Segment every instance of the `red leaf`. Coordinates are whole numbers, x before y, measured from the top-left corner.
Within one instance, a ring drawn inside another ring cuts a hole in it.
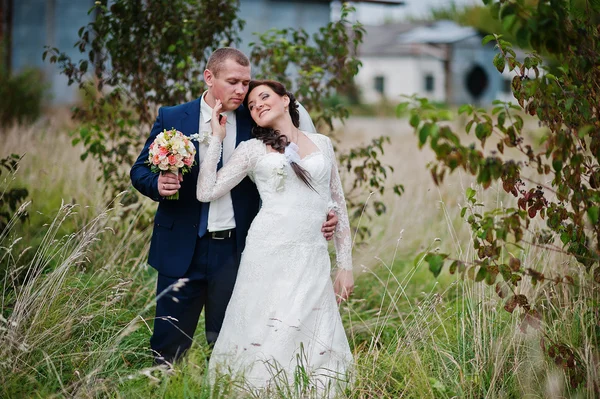
[[[528,211],[528,214],[530,218],[534,218],[536,216],[537,212],[538,211],[534,208],[536,207],[530,207]]]
[[[512,313],[515,309],[517,307],[518,303],[515,296],[511,296],[507,301],[504,307],[504,309],[510,313]]]

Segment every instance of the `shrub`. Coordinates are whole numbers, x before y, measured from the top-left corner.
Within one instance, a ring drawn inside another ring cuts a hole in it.
[[[4,125],[29,123],[38,119],[41,114],[44,101],[47,95],[48,85],[43,83],[42,72],[34,68],[27,68],[17,74],[13,74],[0,64],[0,124]]]

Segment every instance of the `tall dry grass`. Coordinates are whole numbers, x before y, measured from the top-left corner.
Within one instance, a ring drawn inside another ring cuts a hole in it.
[[[475,259],[468,228],[459,218],[467,187],[477,188],[470,176],[456,174],[436,188],[425,167],[432,158],[430,151],[420,151],[406,121],[355,118],[344,126],[342,148],[384,133],[393,137],[384,159],[395,168],[394,182],[406,185],[403,197],[385,196],[389,212],[369,222],[374,234],[354,250],[356,285],[354,297],[340,308],[356,359],[355,384],[342,397],[358,398],[445,397],[501,398],[524,397],[594,397],[598,381],[598,291],[586,282],[583,271],[568,257],[533,246],[509,249],[512,254],[546,274],[568,272],[580,277],[577,287],[523,282],[517,289],[544,304],[545,317],[540,329],[521,331],[519,313],[508,314],[492,288],[444,273],[434,280],[418,253],[439,248],[466,262]],[[201,328],[187,360],[175,366],[174,375],[152,366],[148,344],[153,316],[154,275],[145,263],[150,232],[133,228],[149,221],[146,209],[122,221],[117,203],[106,206],[94,161],[79,162],[80,148],[73,148],[66,133],[68,122],[53,118],[36,125],[0,131],[5,141],[0,157],[12,152],[27,153],[16,176],[3,184],[22,184],[30,189],[30,223],[13,225],[0,241],[0,257],[6,261],[0,312],[0,397],[239,397],[239,392],[208,385],[205,370],[206,351]],[[541,348],[540,339],[561,340],[578,348],[578,361],[586,372],[586,385],[571,389],[567,370],[553,362]],[[510,206],[512,200],[497,187],[477,194],[486,207]],[[295,391],[287,389],[279,397],[298,397]]]

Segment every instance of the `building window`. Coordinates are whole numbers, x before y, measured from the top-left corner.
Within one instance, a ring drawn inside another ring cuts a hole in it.
[[[433,93],[435,89],[435,79],[433,75],[431,74],[426,74],[425,77],[424,81],[425,91],[429,93]]]
[[[374,81],[374,87],[377,92],[383,95],[384,93],[384,77],[382,76],[375,76]]]
[[[502,87],[502,91],[504,94],[511,95],[512,93],[512,79],[504,79],[503,82]]]

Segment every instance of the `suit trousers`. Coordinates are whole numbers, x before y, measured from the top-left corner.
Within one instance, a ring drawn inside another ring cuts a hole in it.
[[[158,274],[156,316],[154,323],[154,331],[150,341],[156,364],[172,363],[180,358],[191,346],[201,311],[205,308],[205,323],[206,339],[210,347],[216,341],[222,325],[226,309],[232,294],[239,264],[235,234],[226,239],[213,239],[208,232],[201,238],[197,238],[195,249],[191,264],[182,279],[189,279],[181,287],[173,288],[179,279]]]

